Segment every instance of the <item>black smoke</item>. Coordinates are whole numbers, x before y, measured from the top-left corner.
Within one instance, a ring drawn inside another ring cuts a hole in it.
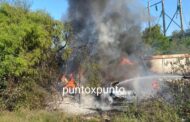
[[[75,38],[72,44],[75,48],[75,52],[72,57],[69,61],[70,67],[70,72],[76,71],[79,66],[87,57],[79,58],[85,54],[81,50],[82,45],[86,47],[85,49],[86,53],[91,60],[95,60],[101,67],[101,73],[105,80],[116,80],[123,77],[127,74],[134,74],[138,72],[139,66],[132,67],[130,66],[118,66],[120,58],[123,56],[133,59],[137,59],[139,60],[139,56],[142,55],[143,45],[142,47],[141,35],[140,30],[141,32],[142,14],[142,10],[137,1],[133,0],[68,0],[69,5],[68,12],[68,18],[72,25]],[[135,64],[138,64],[137,60],[136,60]]]

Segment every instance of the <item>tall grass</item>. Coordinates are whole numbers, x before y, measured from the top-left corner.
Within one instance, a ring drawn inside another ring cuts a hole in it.
[[[163,102],[159,101],[153,101],[155,100],[151,101],[148,101],[144,102],[140,105],[132,105],[123,113],[107,113],[107,115],[111,121],[112,122],[180,122],[181,120],[177,113],[177,112],[172,106],[168,105]],[[104,121],[104,117],[102,116],[97,115],[93,115],[93,117],[88,118],[84,116],[74,116],[68,115],[64,113],[56,111],[50,112],[44,110],[40,110],[32,111],[23,109],[18,111],[13,112],[9,112],[5,111],[0,113],[0,122],[80,122],[97,122]]]
[[[78,121],[82,122],[86,122],[86,120],[83,120],[81,117],[77,116],[71,116],[64,114],[66,113],[58,112],[50,112],[43,110],[34,111],[26,110],[19,110],[21,111],[9,112],[5,111],[0,113],[0,122],[80,122]],[[96,122],[93,120],[89,120],[89,122]]]

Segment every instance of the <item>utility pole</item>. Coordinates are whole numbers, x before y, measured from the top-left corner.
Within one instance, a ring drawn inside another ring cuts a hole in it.
[[[148,0],[148,21],[149,29],[151,27],[150,18],[150,0]]]
[[[166,35],[166,33],[170,26],[172,22],[179,27],[182,32],[184,32],[183,18],[182,5],[182,0],[177,0],[177,9],[173,16],[174,17],[170,17],[170,15],[165,12],[165,0],[160,0],[159,2],[153,3],[155,4],[150,5],[150,1],[152,0],[148,0],[148,5],[147,9],[148,7],[148,13],[150,17],[150,8],[154,6],[158,6],[156,5],[160,4],[162,5],[162,9],[160,17],[162,16],[163,21],[162,25],[163,29],[163,33],[165,37]],[[178,13],[179,11],[180,17],[180,24],[174,20],[175,17]],[[167,17],[171,20],[170,21],[168,25],[166,29],[166,22],[165,17]],[[148,20],[149,28],[151,25],[150,20],[149,22]]]
[[[182,8],[182,0],[178,0],[178,7],[180,15],[180,17],[181,29],[182,33],[184,31],[183,22]]]
[[[166,36],[166,28],[165,17],[165,13],[164,0],[162,0],[162,11],[163,23],[163,28],[164,36]]]

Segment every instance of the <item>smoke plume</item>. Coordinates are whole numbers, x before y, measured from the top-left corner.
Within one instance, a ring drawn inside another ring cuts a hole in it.
[[[72,25],[74,33],[75,39],[72,45],[77,48],[71,59],[69,61],[70,68],[70,72],[76,71],[78,66],[85,58],[79,61],[79,57],[84,54],[80,51],[81,47],[85,46],[86,51],[91,60],[95,60],[96,63],[101,66],[101,70],[102,70],[101,74],[104,80],[119,80],[128,77],[133,77],[134,75],[138,75],[141,66],[139,65],[132,66],[128,65],[122,66],[124,65],[118,65],[122,57],[127,58],[132,61],[136,64],[139,64],[140,56],[142,53],[142,46],[141,35],[140,30],[141,32],[141,26],[143,19],[142,15],[143,9],[138,3],[138,1],[134,0],[68,0],[69,5],[69,9],[68,18]]]

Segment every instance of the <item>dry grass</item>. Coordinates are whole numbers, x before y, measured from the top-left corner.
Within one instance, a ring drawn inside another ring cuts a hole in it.
[[[111,122],[138,122],[136,121],[145,122],[163,122],[161,121],[168,122],[177,122],[181,121],[176,111],[176,110],[171,107],[160,101],[147,101],[149,102],[145,102],[138,106],[134,105],[136,106],[131,105],[131,107],[124,113],[112,113],[107,115],[110,117]],[[5,111],[0,113],[0,122],[79,122],[77,121],[84,122],[95,122],[104,121],[103,117],[97,115],[93,115],[93,117],[75,116],[70,116],[64,113],[60,112],[50,112],[43,110],[34,111],[24,110],[19,110],[21,111],[11,112],[7,112]]]
[[[113,121],[130,122],[164,122],[177,122],[181,121],[180,117],[178,115],[176,110],[172,107],[168,105],[167,105],[163,102],[157,100],[154,100],[150,101],[145,101],[139,105],[135,106],[131,106],[129,110],[126,113],[116,117],[113,117]]]
[[[0,122],[76,122],[81,121],[83,122],[82,118],[78,116],[69,116],[61,112],[50,112],[43,110],[33,111],[25,110],[21,110],[19,111],[13,112],[9,112],[5,111],[0,113]],[[91,122],[93,122],[93,120],[88,121]]]

